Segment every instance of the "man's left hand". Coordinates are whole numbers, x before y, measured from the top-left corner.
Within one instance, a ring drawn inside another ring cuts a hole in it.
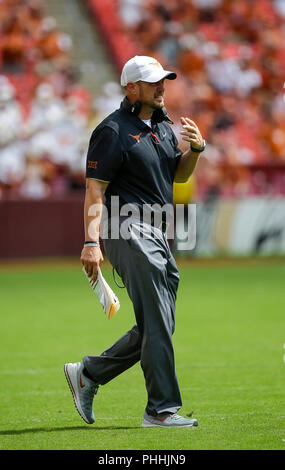
[[[180,133],[183,136],[182,139],[190,143],[191,147],[197,150],[202,149],[203,147],[204,141],[199,129],[195,122],[188,118],[181,117],[181,121],[183,129]]]

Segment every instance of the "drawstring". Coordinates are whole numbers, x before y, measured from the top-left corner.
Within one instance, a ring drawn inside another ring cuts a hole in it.
[[[115,277],[115,269],[114,266],[112,270],[113,274],[113,279],[115,283],[117,286],[118,287],[122,289],[125,288],[125,285],[121,286],[117,283],[117,281]]]

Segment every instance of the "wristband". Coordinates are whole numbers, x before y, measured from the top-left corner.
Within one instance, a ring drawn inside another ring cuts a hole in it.
[[[193,152],[200,153],[204,151],[206,146],[206,143],[204,139],[203,142],[203,146],[199,149],[193,148],[191,144],[191,151]]]
[[[100,242],[98,241],[87,241],[84,243],[84,247],[89,247],[87,246],[96,247],[100,247]]]

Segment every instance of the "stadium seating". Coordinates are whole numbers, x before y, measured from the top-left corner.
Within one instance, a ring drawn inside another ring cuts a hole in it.
[[[172,0],[165,2],[161,0],[110,0],[102,2],[98,0],[89,0],[89,5],[109,46],[114,59],[119,68],[131,57],[136,54],[155,55],[165,66],[175,68],[179,75],[178,83],[168,85],[167,108],[177,123],[180,115],[188,115],[198,123],[208,142],[207,150],[200,162],[197,173],[197,183],[198,197],[202,198],[213,192],[226,196],[237,196],[261,194],[285,194],[285,125],[284,92],[285,50],[284,23],[285,13],[284,2],[264,0],[258,2],[221,0]]]
[[[178,73],[178,80],[167,83],[166,105],[174,123],[174,130],[179,137],[179,116],[188,116],[196,121],[208,143],[207,148],[200,160],[196,174],[194,198],[202,200],[213,195],[236,197],[264,194],[285,195],[285,110],[284,99],[285,53],[284,2],[277,0],[262,0],[258,2],[221,0],[86,0],[86,5],[110,52],[110,56],[119,71],[126,60],[136,54],[154,55],[167,67],[175,69]],[[48,16],[42,0],[1,0],[0,8],[0,198],[44,198],[64,194],[83,188],[86,150],[91,130],[101,116],[94,117],[90,92],[78,84],[76,67],[71,58],[72,39],[58,30],[55,19]]]
[[[91,98],[89,92],[78,83],[76,64],[72,63],[70,52],[72,39],[58,30],[55,19],[47,15],[42,0],[3,0],[0,4],[0,169],[0,199],[23,198],[36,199],[61,195],[77,188],[82,188],[84,183],[85,153],[90,132],[89,123]]]

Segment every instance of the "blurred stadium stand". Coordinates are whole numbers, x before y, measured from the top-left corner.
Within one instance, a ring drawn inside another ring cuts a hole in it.
[[[199,183],[196,186],[200,200],[213,192],[225,196],[240,196],[256,194],[285,195],[285,117],[284,96],[285,58],[285,11],[284,2],[277,0],[261,0],[257,2],[249,0],[170,0],[166,2],[159,0],[105,0],[88,0],[105,36],[114,59],[120,68],[127,58],[136,53],[158,57],[164,66],[177,69],[178,78],[175,82],[167,84],[167,107],[174,121],[178,124],[180,115],[191,116],[199,125],[208,142],[207,150],[201,159],[197,173]],[[120,18],[119,22],[115,17],[115,10]],[[130,44],[126,47],[126,33]]]
[[[0,0],[0,196],[1,238],[9,242],[5,228],[5,218],[13,213],[6,205],[17,201],[54,203],[58,200],[70,201],[71,214],[76,200],[83,204],[85,157],[91,131],[100,120],[119,105],[122,95],[118,82],[119,74],[122,64],[136,53],[155,56],[167,67],[178,71],[178,80],[167,83],[166,105],[175,124],[174,129],[179,137],[179,116],[187,115],[196,121],[208,143],[206,151],[201,157],[195,176],[186,185],[175,185],[175,200],[180,203],[201,202],[208,208],[219,200],[264,197],[268,199],[285,196],[285,102],[284,98],[285,56],[285,2],[281,0],[238,0],[110,0]],[[0,257],[10,256],[2,243]],[[53,254],[61,254],[61,250],[55,250]],[[74,248],[69,254],[78,254]],[[33,255],[42,254],[36,250]]]

